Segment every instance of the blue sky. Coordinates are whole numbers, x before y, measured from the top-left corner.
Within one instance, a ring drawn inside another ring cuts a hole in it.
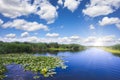
[[[76,43],[84,45],[93,45],[97,46],[102,45],[111,45],[115,44],[120,43],[120,0],[8,0],[0,0],[0,40],[6,42],[18,41],[23,42],[27,42],[25,41],[32,42],[48,42],[69,43]]]

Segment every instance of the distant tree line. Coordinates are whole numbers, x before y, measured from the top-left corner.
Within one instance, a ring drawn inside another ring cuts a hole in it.
[[[26,52],[27,53],[36,52],[51,51],[58,51],[56,50],[61,51],[77,51],[85,49],[84,48],[84,47],[78,44],[65,44],[51,43],[36,43],[22,42],[4,42],[0,41],[0,53],[21,53]]]
[[[109,47],[116,50],[120,50],[120,44],[115,45]]]

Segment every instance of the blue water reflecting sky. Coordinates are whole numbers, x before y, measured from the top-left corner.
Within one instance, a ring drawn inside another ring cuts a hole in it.
[[[57,68],[56,70],[57,74],[52,77],[47,78],[41,77],[41,80],[120,80],[120,57],[114,55],[103,50],[95,48],[91,48],[81,52],[71,53],[73,52],[60,52],[56,55],[59,56],[65,56],[63,57],[62,57],[65,62],[65,63],[68,67],[65,69]],[[22,76],[23,74],[26,76],[23,76],[23,80],[27,80],[27,76],[30,80],[34,80],[32,78],[30,79],[29,77],[30,75],[33,76],[33,74],[28,72],[24,72],[24,74],[22,71]],[[17,74],[11,71],[7,73],[8,76],[9,77],[4,80],[13,80],[12,78],[10,79],[12,76]],[[19,72],[17,73],[21,72],[19,70],[19,68],[17,68]],[[8,67],[10,71],[12,69]],[[51,55],[50,53],[49,56]],[[21,76],[20,74],[19,76]],[[39,78],[38,80],[40,80]],[[47,54],[48,56],[48,53]]]

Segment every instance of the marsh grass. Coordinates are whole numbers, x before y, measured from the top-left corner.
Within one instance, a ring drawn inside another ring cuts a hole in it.
[[[111,52],[113,54],[120,55],[120,50],[112,49],[113,48],[108,48],[104,47],[106,48],[101,48],[104,49],[106,51]]]

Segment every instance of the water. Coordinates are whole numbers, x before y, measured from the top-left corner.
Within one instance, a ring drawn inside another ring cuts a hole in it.
[[[60,52],[57,54],[51,54],[47,53],[43,55],[52,56],[58,56],[62,57],[64,61],[68,61],[65,63],[68,67],[68,68],[64,70],[59,68],[56,69],[57,74],[52,77],[44,78],[43,76],[38,79],[39,80],[120,80],[120,57],[114,55],[110,53],[100,49],[95,48],[91,48],[81,52],[74,52],[76,53],[68,52]],[[30,71],[26,72],[23,71],[22,67],[21,67],[17,65],[9,65],[8,67],[7,65],[8,72],[5,74],[9,76],[4,80],[33,80],[32,76],[34,76],[35,75],[31,72]],[[39,54],[35,54],[35,56],[40,56]],[[18,76],[20,77],[17,77]]]

